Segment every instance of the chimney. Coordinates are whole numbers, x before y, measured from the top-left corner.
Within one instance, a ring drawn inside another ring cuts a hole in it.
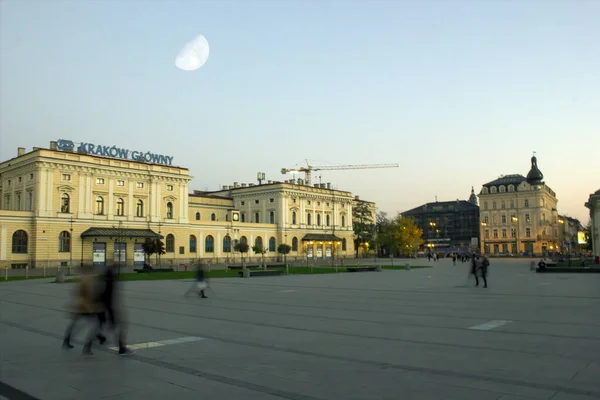
[[[55,141],[51,141],[50,144],[50,150],[57,150],[57,142]]]
[[[302,178],[298,178],[298,185],[304,185],[304,180]]]
[[[267,181],[268,184],[272,184],[272,181],[270,180]]]
[[[331,189],[331,183],[327,183],[326,185],[327,189]]]
[[[248,186],[251,187],[255,185],[254,183],[249,183]]]
[[[314,186],[315,188],[319,188],[319,184],[317,183],[315,183]]]
[[[33,147],[33,151],[39,150],[41,148],[37,147]]]
[[[239,187],[239,183],[238,182],[234,182],[233,186],[234,188],[238,188]]]
[[[25,148],[23,147],[18,147],[17,157],[18,156],[23,156],[25,153]]]
[[[241,186],[241,187],[245,187],[248,185],[246,183],[242,183]]]
[[[229,185],[228,188],[230,190],[234,188],[234,186],[233,185]]]
[[[222,189],[224,190],[228,190],[228,185],[223,185]]]
[[[361,200],[360,199],[359,195],[355,195],[355,200],[357,201]]]

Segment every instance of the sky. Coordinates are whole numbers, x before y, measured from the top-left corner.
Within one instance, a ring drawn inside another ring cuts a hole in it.
[[[48,147],[50,140],[67,139],[173,155],[175,164],[189,168],[194,177],[189,190],[215,190],[226,184],[256,182],[256,172],[264,172],[269,180],[291,179],[293,175],[281,175],[281,169],[312,165],[399,163],[399,168],[313,172],[313,178],[377,203],[379,209],[392,215],[435,200],[468,199],[472,185],[478,194],[483,184],[505,174],[527,174],[533,150],[546,182],[557,194],[559,212],[588,222],[590,212],[583,205],[600,184],[600,0],[455,1],[451,0],[342,1],[334,0],[195,1],[127,0],[63,1],[45,0],[2,0],[0,6],[0,160],[14,158],[18,147]],[[201,33],[210,43],[210,56],[204,67],[192,72],[175,68],[175,57],[184,44]]]

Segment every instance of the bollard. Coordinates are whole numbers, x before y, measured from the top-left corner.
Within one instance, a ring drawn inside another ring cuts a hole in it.
[[[246,268],[243,270],[243,274],[244,278],[250,278],[250,270]]]
[[[26,265],[26,269],[25,267],[26,271],[25,278],[28,279],[29,267],[29,265]]]
[[[57,283],[64,283],[65,278],[65,274],[63,269],[58,269],[55,281]]]
[[[382,272],[382,268],[381,265],[377,265],[376,267],[376,271],[378,272]]]
[[[43,276],[46,277],[46,266],[43,266]]]
[[[286,263],[286,275],[289,275],[289,265],[290,264]]]
[[[5,267],[5,280],[8,280],[8,267]]]
[[[410,270],[410,265],[411,264],[407,263],[405,265],[405,270]]]

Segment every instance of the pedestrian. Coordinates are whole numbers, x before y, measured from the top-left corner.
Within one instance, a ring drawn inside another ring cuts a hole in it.
[[[488,288],[487,281],[488,269],[490,264],[489,260],[487,256],[484,256],[482,260],[480,268],[481,272],[481,276],[483,280],[484,284],[484,288]]]
[[[116,285],[117,279],[113,267],[109,266],[105,270],[102,279],[103,286],[99,298],[102,309],[98,315],[99,321],[99,329],[98,338],[105,337],[101,334],[102,328],[110,324],[110,328],[115,335],[118,343],[118,349],[119,355],[129,355],[135,353],[126,346],[126,329],[123,316],[123,308],[119,306],[116,291]],[[102,339],[99,340],[103,343]]]
[[[74,293],[74,301],[71,311],[71,321],[67,328],[63,341],[63,349],[70,349],[74,347],[71,343],[71,339],[73,334],[74,329],[78,321],[82,319],[90,324],[90,329],[87,335],[82,352],[85,355],[93,355],[91,350],[94,337],[98,334],[97,316],[101,309],[98,299],[98,295],[96,291],[95,278],[93,274],[93,268],[90,266],[82,266],[82,275]]]
[[[456,264],[457,257],[456,253],[453,253],[452,256],[453,266],[457,265]]]
[[[473,256],[471,260],[471,265],[470,274],[474,276],[475,277],[476,285],[474,286],[478,287],[479,283],[478,274],[477,275],[478,269],[478,264],[474,253]]]
[[[191,292],[196,291],[201,298],[207,298],[206,293],[205,295],[205,290],[208,286],[203,264],[199,263],[197,267],[196,274],[196,278],[192,286],[191,285],[183,296],[187,296]]]

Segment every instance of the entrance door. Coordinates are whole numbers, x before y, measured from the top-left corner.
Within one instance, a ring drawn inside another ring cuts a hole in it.
[[[125,265],[126,263],[126,243],[119,243],[115,242],[114,245],[114,251],[113,258],[114,264]]]
[[[92,265],[102,267],[106,266],[106,243],[100,242],[94,242],[93,245]]]
[[[318,244],[317,247],[317,259],[322,259],[323,257],[323,248],[322,244]]]

